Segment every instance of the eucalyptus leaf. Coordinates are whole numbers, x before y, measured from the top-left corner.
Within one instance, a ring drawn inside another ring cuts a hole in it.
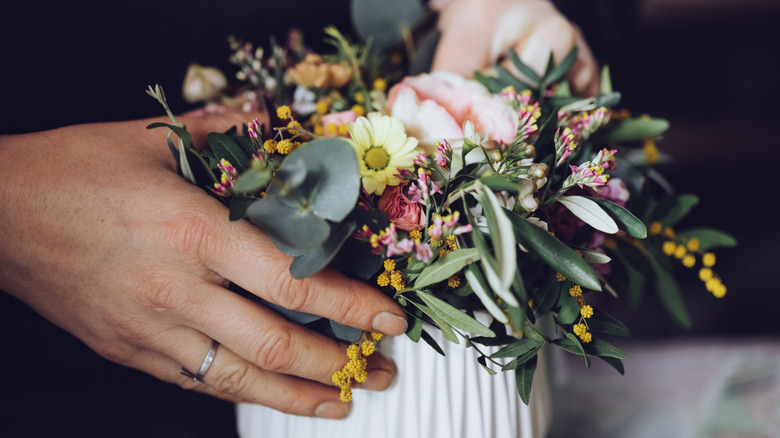
[[[401,40],[405,31],[410,31],[423,16],[424,10],[421,0],[395,0],[391,1],[381,0],[352,0],[351,7],[351,15],[353,24],[358,35],[363,41],[371,41],[373,45],[381,49],[386,48]]]
[[[307,170],[306,180],[292,191],[294,195],[306,203],[306,208],[319,217],[336,222],[342,221],[353,209],[358,197],[361,184],[357,157],[351,145],[346,140],[333,138],[315,140],[289,154],[280,167],[280,171],[290,166],[304,166]]]
[[[733,247],[737,245],[737,241],[733,236],[718,230],[710,228],[697,228],[678,232],[678,235],[688,239],[696,238],[699,242],[699,246],[700,250],[705,251],[716,248],[725,247]]]
[[[230,198],[229,209],[229,221],[236,221],[242,219],[246,216],[246,211],[249,206],[256,200],[254,199],[241,196],[234,196]]]
[[[326,221],[312,214],[289,206],[282,202],[278,196],[268,195],[267,197],[256,201],[247,208],[247,216],[249,220],[269,233],[274,240],[295,249],[305,250],[319,246],[327,239],[330,233],[330,227]]]
[[[446,323],[452,326],[473,334],[486,337],[496,337],[495,333],[487,327],[459,309],[436,297],[430,294],[418,291],[417,294],[428,307],[433,311]]]
[[[638,141],[646,137],[657,137],[664,133],[668,128],[669,124],[667,120],[656,118],[635,118],[633,119],[627,119],[616,121],[612,128],[605,135],[604,140],[611,143]]]
[[[322,319],[322,316],[291,310],[265,300],[257,298],[265,306],[280,314],[288,320],[298,324],[303,325]]]
[[[262,169],[262,170],[251,167],[239,175],[236,179],[231,189],[234,193],[253,193],[265,187],[271,179],[271,168]]]
[[[326,267],[338,252],[346,240],[350,237],[356,226],[355,221],[351,221],[340,224],[331,224],[332,231],[330,235],[322,245],[311,249],[294,259],[290,267],[290,272],[293,278],[300,279],[313,275]]]
[[[340,339],[350,342],[356,342],[363,336],[363,331],[337,322],[329,319],[331,328],[334,334]]]
[[[516,240],[547,264],[570,280],[588,289],[600,291],[601,285],[597,275],[582,257],[548,232],[536,226],[521,216],[509,212],[508,217],[512,221]]]
[[[565,206],[568,210],[589,225],[598,230],[608,234],[616,234],[619,230],[617,225],[610,215],[605,212],[597,203],[583,196],[560,196],[557,201]]]
[[[524,404],[528,405],[530,400],[530,395],[532,387],[533,377],[534,376],[537,364],[537,358],[535,357],[516,367],[515,374],[516,372],[516,386],[519,395]]]
[[[479,251],[475,248],[463,248],[451,252],[438,259],[432,264],[426,267],[420,274],[415,281],[414,286],[418,290],[445,280],[456,274],[466,266],[480,259]]]
[[[241,173],[249,167],[250,163],[250,158],[239,145],[234,138],[228,135],[214,132],[208,134],[208,143],[211,150],[217,160],[225,159]]]
[[[626,232],[631,236],[640,239],[646,238],[647,234],[647,230],[645,224],[628,210],[608,200],[594,197],[587,197],[587,199],[591,200],[603,208],[617,224],[620,229]]]

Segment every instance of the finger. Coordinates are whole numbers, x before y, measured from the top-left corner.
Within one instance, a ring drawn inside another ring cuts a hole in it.
[[[491,64],[490,53],[490,36],[479,24],[491,22],[493,13],[486,7],[468,7],[471,5],[458,5],[458,8],[445,8],[439,20],[439,27],[441,34],[432,64],[431,71],[446,71],[459,74],[465,77],[472,77],[475,71],[480,71]]]
[[[393,335],[400,335],[406,331],[407,325],[402,309],[389,297],[363,282],[351,279],[331,269],[326,269],[306,279],[294,279],[288,271],[292,258],[282,254],[273,244],[268,236],[246,221],[229,222],[225,220],[216,223],[212,232],[205,239],[210,240],[210,244],[200,245],[200,257],[209,268],[254,294],[271,302],[291,310],[319,315],[359,329]]]
[[[579,49],[578,54],[578,58],[568,75],[568,77],[573,93],[577,95],[590,96],[596,96],[599,92],[599,70],[598,63],[579,29],[575,28],[576,36],[576,43]]]
[[[180,322],[219,341],[224,346],[254,365],[264,370],[298,376],[330,385],[332,374],[343,367],[347,361],[346,346],[297,324],[291,323],[268,308],[215,285],[188,286],[187,305],[181,307]],[[376,389],[383,389],[381,383],[383,376],[392,378],[396,372],[394,364],[377,354],[377,359],[373,360],[367,371],[376,371]],[[162,352],[176,347],[170,339],[181,339],[182,335],[161,333],[155,343]]]

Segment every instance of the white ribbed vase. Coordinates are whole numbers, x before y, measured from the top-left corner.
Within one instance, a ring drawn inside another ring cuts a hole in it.
[[[381,352],[395,361],[399,370],[396,380],[388,390],[381,392],[354,390],[352,411],[346,420],[326,420],[286,415],[262,406],[240,403],[237,408],[239,434],[244,438],[351,438],[543,438],[550,425],[551,407],[549,371],[544,357],[540,355],[532,387],[530,406],[522,404],[516,390],[514,372],[500,372],[492,377],[477,363],[474,349],[451,343],[443,339],[437,330],[429,330],[447,355],[443,357],[422,341],[417,345],[404,336],[386,339],[379,343]]]

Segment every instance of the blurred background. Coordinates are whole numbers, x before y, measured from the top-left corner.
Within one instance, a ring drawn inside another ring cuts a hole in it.
[[[626,373],[649,376],[643,389],[654,387],[653,371],[697,373],[703,360],[711,364],[742,353],[780,360],[776,349],[780,329],[774,313],[779,304],[774,276],[780,266],[780,234],[773,202],[774,162],[780,159],[776,126],[780,99],[778,51],[780,3],[773,0],[700,0],[586,1],[561,2],[561,8],[580,24],[602,60],[610,64],[615,89],[623,92],[623,105],[635,115],[645,113],[670,120],[671,128],[657,146],[675,159],[660,169],[680,192],[697,193],[702,201],[682,227],[707,224],[736,236],[739,247],[718,251],[717,271],[729,289],[723,300],[711,297],[692,271],[681,273],[686,304],[693,317],[693,329],[686,330],[673,323],[652,295],[636,310],[617,300],[603,299],[600,304],[629,324],[635,336],[624,346],[630,355]],[[348,1],[307,2],[303,13],[291,14],[289,3],[239,0],[222,7],[213,2],[176,0],[117,3],[87,0],[76,2],[17,2],[1,5],[0,51],[0,134],[24,133],[76,123],[160,116],[160,107],[142,91],[154,82],[165,86],[172,108],[189,109],[178,92],[189,62],[217,66],[230,73],[226,37],[231,34],[249,41],[264,42],[270,34],[281,40],[293,19],[305,31],[321,28],[325,18],[342,29],[349,28]],[[0,428],[5,436],[232,436],[234,420],[231,405],[190,393],[106,361],[14,299],[0,293],[0,333],[5,333],[0,402]],[[603,384],[607,395],[625,394],[626,386],[614,386],[613,370],[584,370],[579,361],[568,375],[572,383],[586,378]],[[597,11],[616,9],[612,22],[590,21],[577,14],[583,8]],[[765,387],[777,387],[776,372],[759,374]],[[585,389],[570,384],[563,397],[583,397]],[[684,432],[659,436],[738,436]],[[770,406],[780,406],[776,392],[765,396]],[[615,409],[615,401],[606,399],[595,408]],[[599,436],[638,436],[642,434],[611,435],[593,425]],[[687,352],[700,355],[685,363],[678,359]],[[724,370],[703,368],[716,375]],[[618,385],[637,381],[623,378]]]

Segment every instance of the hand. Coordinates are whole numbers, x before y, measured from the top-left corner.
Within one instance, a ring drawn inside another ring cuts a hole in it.
[[[398,336],[407,329],[402,310],[388,297],[367,285],[327,270],[305,280],[294,280],[287,271],[291,260],[278,251],[268,237],[247,221],[229,222],[226,210],[219,202],[178,176],[165,141],[165,129],[145,130],[153,120],[74,126],[40,133],[0,137],[0,160],[6,167],[0,175],[0,288],[14,295],[112,361],[147,372],[163,380],[230,400],[257,403],[297,415],[343,418],[350,406],[339,401],[339,390],[331,385],[330,376],[346,362],[345,346],[287,321],[268,309],[225,289],[230,281],[273,303],[295,310],[317,314],[357,328]],[[182,119],[200,145],[209,131],[221,131],[251,119],[251,115],[236,114]],[[377,354],[370,357],[365,388],[385,390],[395,372],[393,363]],[[182,367],[197,373],[214,338],[220,345],[202,384],[179,374]]]
[[[598,66],[579,29],[571,23],[547,0],[450,0],[442,2],[433,2],[433,7],[440,3],[439,29],[441,37],[434,60],[432,70],[444,70],[470,77],[473,73],[490,67],[511,48],[515,49],[521,60],[540,74],[544,72],[551,50],[557,63],[575,46],[579,47],[578,58],[568,76],[573,93],[589,96],[598,94]],[[519,71],[508,61],[502,64],[519,76]]]

